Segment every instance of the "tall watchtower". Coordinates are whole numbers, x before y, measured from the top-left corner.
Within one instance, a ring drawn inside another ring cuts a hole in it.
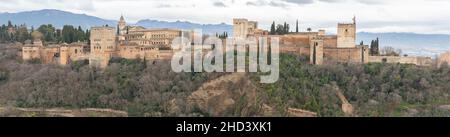
[[[109,60],[113,55],[116,51],[117,47],[116,42],[116,34],[115,30],[117,30],[113,27],[92,27],[91,29],[91,33],[90,37],[91,43],[90,47],[91,51],[90,53],[92,58],[100,58],[99,62],[101,63],[100,67],[106,67]],[[90,59],[90,64],[98,64],[98,62],[91,62],[94,61]]]
[[[310,64],[319,65],[323,64],[324,58],[324,37],[322,36],[316,36],[312,38],[310,44]]]
[[[248,20],[246,19],[233,19],[233,37],[236,38],[246,38],[248,34]]]
[[[339,23],[338,26],[337,43],[337,47],[340,48],[351,48],[356,47],[355,40],[356,42],[356,17],[353,18],[353,23]]]
[[[126,22],[123,16],[123,14],[120,18],[119,22],[118,23],[118,28],[117,28],[119,32],[119,35],[124,35],[126,32]]]

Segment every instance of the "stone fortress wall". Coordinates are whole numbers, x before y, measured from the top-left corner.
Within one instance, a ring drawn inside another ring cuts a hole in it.
[[[27,44],[23,46],[22,54],[23,60],[41,59],[43,63],[53,63],[66,65],[73,61],[87,59],[89,59],[91,66],[106,67],[112,57],[120,57],[130,59],[166,60],[171,59],[173,52],[170,48],[171,41],[176,37],[183,36],[187,36],[192,40],[195,35],[194,31],[185,31],[167,28],[157,29],[148,29],[138,26],[127,26],[122,15],[118,24],[117,28],[104,26],[91,28],[90,46],[84,43],[80,43],[49,45],[44,46],[40,38],[35,38],[34,44]],[[368,45],[356,45],[356,19],[353,17],[353,23],[339,23],[337,26],[338,30],[337,35],[326,35],[325,30],[319,30],[316,32],[305,32],[291,33],[284,35],[269,35],[268,30],[259,29],[257,21],[250,21],[246,19],[233,19],[233,38],[246,38],[251,36],[272,38],[276,37],[280,38],[280,52],[285,53],[291,53],[311,58],[309,63],[318,65],[329,62],[340,62],[363,63],[375,62],[400,63],[428,66],[432,63],[431,58],[425,57],[405,57],[383,56],[373,56],[369,55],[370,49]],[[449,61],[450,55],[447,54],[442,55],[439,61],[441,62]],[[90,51],[85,51],[85,49],[90,49]]]
[[[184,32],[176,29],[148,29],[138,26],[127,26],[122,15],[117,28],[105,26],[91,28],[90,45],[83,43],[61,44],[45,45],[39,40],[42,38],[34,38],[34,43],[23,46],[22,51],[22,56],[23,60],[40,59],[43,63],[48,64],[52,63],[57,64],[66,65],[73,61],[82,60],[89,60],[89,64],[92,66],[103,68],[109,64],[109,60],[114,57],[119,57],[129,59],[143,59],[154,60],[161,59],[166,60],[172,57],[173,53],[169,46],[174,38],[187,34],[193,38],[193,31]],[[85,49],[90,49],[90,51],[85,51]]]
[[[438,66],[440,67],[444,64],[450,65],[450,51],[448,51],[448,52],[441,54],[439,58],[438,59]]]
[[[396,63],[411,64],[423,66],[431,66],[432,59],[428,57],[414,57],[380,56],[372,56],[369,54],[371,50],[368,45],[355,45],[356,37],[356,18],[353,18],[353,23],[338,23],[337,28],[337,35],[326,35],[325,30],[319,30],[316,32],[305,32],[291,33],[284,35],[264,35],[268,37],[280,37],[280,52],[285,53],[292,53],[303,56],[306,56],[310,58],[310,63],[319,65],[328,62],[341,62],[362,63],[379,62]],[[235,33],[234,37],[244,37],[253,36],[249,30],[245,31],[248,26],[245,26],[247,19],[235,19],[234,22],[235,27],[234,32]]]

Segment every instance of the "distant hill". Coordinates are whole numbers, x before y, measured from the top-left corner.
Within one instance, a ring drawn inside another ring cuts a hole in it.
[[[33,26],[36,28],[43,24],[51,24],[58,28],[62,28],[66,24],[77,26],[81,26],[85,29],[94,26],[101,26],[107,24],[111,26],[117,26],[117,20],[110,20],[104,19],[97,17],[84,14],[77,14],[60,10],[48,9],[43,10],[29,11],[14,13],[0,13],[0,24],[7,24],[8,20],[12,21],[13,24],[25,24],[29,27]],[[226,30],[231,37],[232,34],[232,26],[224,23],[220,24],[201,24],[193,23],[185,21],[183,22],[179,21],[173,22],[153,20],[146,19],[138,21],[136,24],[128,24],[131,25],[137,25],[142,26],[148,28],[168,28],[191,29],[202,29],[205,34],[209,34],[222,33]]]
[[[383,47],[390,46],[402,50],[403,54],[413,55],[413,56],[417,55],[434,57],[438,54],[442,53],[446,51],[450,51],[450,35],[440,34],[426,34],[404,33],[375,33],[361,32],[357,34],[357,43],[364,40],[364,43],[370,45],[370,42],[378,37],[380,40],[380,46]]]
[[[148,28],[169,28],[188,29],[202,29],[204,34],[216,35],[215,34],[215,33],[219,33],[220,34],[224,32],[227,32],[229,36],[232,36],[232,26],[224,23],[218,24],[203,24],[193,23],[185,21],[179,21],[173,22],[163,21],[153,20],[145,19],[147,20],[142,20],[138,21],[135,25],[142,26]]]
[[[32,26],[36,28],[43,24],[51,24],[58,28],[62,28],[64,24],[67,25],[82,26],[83,29],[89,28],[92,26],[100,26],[108,24],[114,26],[117,24],[117,21],[112,20],[108,20],[84,14],[77,14],[69,12],[57,10],[49,9],[43,9],[45,10],[29,11],[14,13],[0,13],[0,24],[7,24],[8,20],[12,21],[13,24],[23,24],[25,23],[28,27]]]

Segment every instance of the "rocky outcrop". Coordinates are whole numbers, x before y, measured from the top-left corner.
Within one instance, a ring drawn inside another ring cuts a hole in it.
[[[211,81],[204,84],[197,90],[190,95],[187,99],[190,104],[211,115],[212,116],[230,116],[231,113],[240,113],[239,116],[254,116],[255,108],[262,108],[258,105],[257,98],[257,91],[255,86],[251,82],[244,73],[234,73],[232,74],[226,75]]]

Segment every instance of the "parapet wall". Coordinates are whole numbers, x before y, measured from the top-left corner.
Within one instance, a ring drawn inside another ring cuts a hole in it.
[[[383,62],[388,63],[395,63],[408,64],[412,64],[420,66],[431,66],[432,64],[432,59],[429,57],[407,57],[389,56],[369,56],[369,62],[375,62],[379,63]]]
[[[364,51],[364,47],[357,47],[353,48],[325,48],[324,51],[324,57],[327,61],[344,62],[360,63],[364,63],[368,62],[369,58],[368,59],[369,53],[368,55],[368,50]]]
[[[447,63],[447,65],[450,65],[450,52],[445,52],[447,53],[444,53],[439,57],[438,62],[439,68],[442,64]]]

